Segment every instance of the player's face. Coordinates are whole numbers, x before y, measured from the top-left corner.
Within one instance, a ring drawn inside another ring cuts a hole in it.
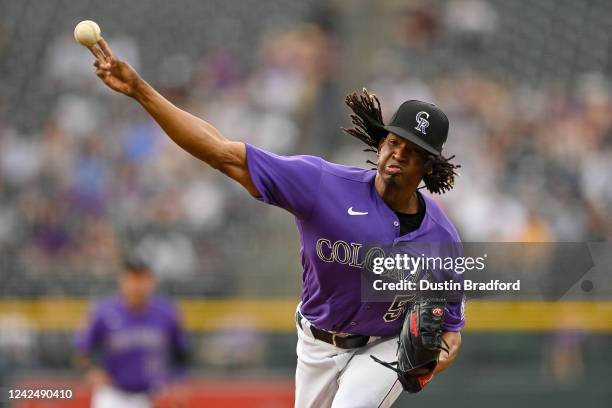
[[[382,140],[379,146],[379,154],[377,166],[378,174],[386,184],[393,184],[399,187],[405,187],[418,185],[425,174],[426,151],[415,144],[391,133],[389,133],[386,138]]]
[[[146,272],[125,272],[120,276],[119,285],[121,295],[128,305],[135,307],[139,307],[145,305],[151,297],[155,289],[155,279],[152,273]]]

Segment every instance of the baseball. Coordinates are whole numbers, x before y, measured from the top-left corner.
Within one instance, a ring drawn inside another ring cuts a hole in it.
[[[101,31],[99,25],[93,21],[89,20],[84,20],[77,24],[74,30],[74,37],[77,42],[85,46],[91,46],[97,43],[101,35]]]

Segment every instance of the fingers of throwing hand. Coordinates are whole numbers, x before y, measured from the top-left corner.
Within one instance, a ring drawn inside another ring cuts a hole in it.
[[[105,63],[99,63],[101,62],[97,60],[95,61],[94,61],[93,65],[96,69],[96,74],[103,73],[101,72],[109,73],[110,69],[110,64],[103,62]]]
[[[107,43],[103,37],[100,37],[100,38],[97,44],[99,45],[106,58],[108,62],[111,62],[114,58],[114,57]]]
[[[95,73],[99,78],[104,80],[109,74],[110,73],[106,70],[98,68]]]
[[[107,61],[105,57],[100,50],[100,49],[93,45],[94,46],[89,46],[87,47],[91,52],[94,56],[99,64],[103,65],[107,63]]]

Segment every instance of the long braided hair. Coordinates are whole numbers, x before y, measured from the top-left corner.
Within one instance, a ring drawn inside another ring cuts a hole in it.
[[[364,87],[360,96],[355,92],[346,96],[345,102],[351,109],[353,113],[350,116],[355,127],[349,129],[341,128],[347,133],[355,137],[365,143],[369,147],[363,151],[377,153],[380,141],[387,136],[388,131],[384,129],[384,123],[382,117],[380,102],[374,94],[370,94]],[[441,155],[435,155],[428,152],[425,163],[425,173],[423,180],[426,188],[432,193],[441,194],[452,189],[454,185],[455,177],[460,174],[455,171],[462,166],[449,162],[456,156],[445,157]],[[369,160],[366,162],[375,166],[378,164]]]

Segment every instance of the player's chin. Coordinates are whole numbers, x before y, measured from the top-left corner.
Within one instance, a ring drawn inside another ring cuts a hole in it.
[[[384,183],[388,185],[401,185],[402,183],[402,178],[401,174],[391,174],[384,172],[382,172],[381,177]]]

